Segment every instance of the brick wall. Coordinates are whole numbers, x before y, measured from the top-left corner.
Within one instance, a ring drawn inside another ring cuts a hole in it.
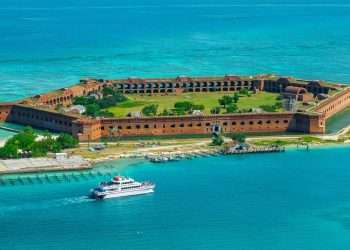
[[[15,103],[2,103],[4,104],[0,104],[0,121],[5,122],[3,121],[7,121],[9,115],[14,104]]]
[[[328,99],[321,103],[315,110],[315,111],[320,113],[324,115],[325,119],[329,118],[335,114],[350,106],[350,88],[348,88],[343,91]]]
[[[73,121],[77,119],[76,117],[58,113],[57,112],[38,109],[29,106],[19,105],[14,105],[7,119],[7,121],[11,122],[30,126],[43,129],[47,129],[53,131],[61,132],[72,133]]]

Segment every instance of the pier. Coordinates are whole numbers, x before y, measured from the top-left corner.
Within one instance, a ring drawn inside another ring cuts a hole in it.
[[[269,146],[253,147],[234,147],[224,150],[223,153],[227,155],[239,154],[243,154],[262,153],[272,153],[285,152],[285,147],[274,145],[273,146]]]

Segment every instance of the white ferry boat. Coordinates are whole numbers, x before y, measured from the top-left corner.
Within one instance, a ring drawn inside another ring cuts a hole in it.
[[[138,182],[131,178],[121,176],[117,176],[113,178],[108,182],[103,182],[97,187],[91,190],[90,197],[96,199],[101,199],[114,198],[126,196],[138,195],[143,194],[150,193],[154,192],[155,184],[148,182]]]

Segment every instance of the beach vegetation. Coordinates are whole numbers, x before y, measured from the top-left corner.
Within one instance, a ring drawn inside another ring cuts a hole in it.
[[[219,146],[223,145],[224,141],[223,136],[220,134],[213,134],[212,139],[212,141],[210,145],[213,146]]]
[[[40,136],[34,132],[33,128],[27,127],[21,132],[17,134],[8,140],[3,147],[0,148],[0,159],[13,159],[27,157],[41,157],[46,156],[48,152],[57,153],[63,149],[76,147],[78,144],[78,140],[70,135],[68,134],[61,134],[56,138],[47,132]]]
[[[231,139],[235,142],[238,143],[242,144],[240,143],[245,143],[246,139],[246,134],[244,133],[235,133],[231,135]]]

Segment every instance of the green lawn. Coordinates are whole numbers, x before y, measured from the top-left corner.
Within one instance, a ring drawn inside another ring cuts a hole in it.
[[[155,95],[151,96],[147,95],[142,96],[140,95],[127,95],[128,100],[115,106],[107,109],[111,112],[117,117],[124,117],[130,112],[134,112],[141,111],[144,106],[151,104],[159,104],[158,112],[161,112],[165,109],[172,109],[175,103],[181,101],[190,101],[196,104],[203,104],[205,107],[205,113],[210,115],[210,110],[214,107],[219,106],[218,99],[225,95],[233,95],[233,93],[222,93],[215,92],[211,93],[186,93],[175,95],[176,94],[162,95]],[[253,94],[249,97],[245,96],[241,96],[237,105],[239,110],[254,108],[258,108],[262,105],[273,105],[278,102],[276,98],[280,95],[275,93],[260,92],[256,94]]]

